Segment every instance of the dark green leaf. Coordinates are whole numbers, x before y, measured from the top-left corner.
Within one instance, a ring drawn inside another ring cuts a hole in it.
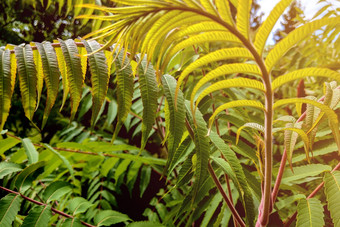
[[[21,166],[17,164],[13,163],[5,162],[1,162],[0,165],[0,179],[4,178],[3,177],[12,173],[18,172],[23,169],[21,167]]]
[[[97,227],[98,226],[111,226],[118,223],[127,221],[132,220],[125,214],[123,214],[119,212],[111,210],[101,210],[103,211],[99,211],[97,215],[94,217],[94,221]]]
[[[29,188],[31,184],[36,178],[43,170],[42,166],[43,167],[46,163],[43,161],[39,161],[41,162],[34,163],[26,167],[17,177],[15,181],[15,185],[18,190],[22,193],[23,192]]]
[[[49,221],[52,216],[52,213],[51,208],[48,204],[47,206],[37,206],[30,211],[28,215],[24,220],[22,227],[37,227],[48,226]]]
[[[71,211],[73,216],[78,214],[86,212],[89,208],[93,206],[90,202],[85,199],[81,197],[76,197],[71,200],[70,201],[68,205],[68,209]]]
[[[43,198],[46,202],[47,203],[51,201],[58,200],[63,196],[68,193],[72,191],[71,185],[67,182],[61,181],[56,181],[47,186],[43,193]]]
[[[7,196],[3,197],[0,201],[0,226],[3,227],[11,227],[14,220],[16,216],[20,209],[21,199],[20,195],[8,194]]]

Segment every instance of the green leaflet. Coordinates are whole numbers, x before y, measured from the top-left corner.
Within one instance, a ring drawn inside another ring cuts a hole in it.
[[[1,179],[5,176],[13,173],[18,172],[22,170],[20,165],[14,163],[6,162],[0,162],[0,179]]]
[[[332,220],[334,224],[335,227],[336,227],[340,226],[340,211],[339,207],[340,193],[340,171],[335,171],[333,172],[326,172],[325,177],[324,175],[325,188],[325,192],[327,199],[328,204],[328,208],[331,214]]]
[[[129,227],[151,227],[149,226],[156,227],[166,227],[163,224],[154,222],[152,221],[138,221],[140,222],[135,222],[131,223],[128,225],[126,226]]]
[[[22,99],[23,109],[24,107],[25,116],[30,120],[32,120],[36,108],[37,96],[37,71],[35,67],[32,48],[30,45],[25,45],[25,47],[18,46],[14,48],[17,61],[18,72]]]
[[[36,206],[35,208],[31,209],[28,215],[24,220],[23,224],[20,226],[25,227],[37,227],[48,226],[49,221],[52,216],[51,206],[47,205],[48,206]]]
[[[63,53],[66,65],[67,71],[66,75],[68,83],[71,101],[71,112],[70,123],[74,118],[76,113],[81,99],[83,82],[84,80],[82,70],[81,58],[78,56],[79,54],[77,46],[74,40],[70,39],[65,41],[58,39]]]
[[[116,57],[114,62],[116,67],[117,89],[118,116],[118,121],[112,138],[112,142],[115,140],[122,125],[126,119],[130,111],[131,105],[132,105],[132,101],[134,85],[132,72],[132,68],[130,64],[129,59],[125,57],[123,49],[122,51],[116,52]]]
[[[59,67],[62,68],[63,66],[61,63],[58,68],[58,62],[57,58],[56,53],[50,42],[45,42],[43,43],[35,43],[40,54],[41,58],[44,77],[45,82],[47,89],[47,98],[46,105],[43,118],[42,127],[42,129],[45,125],[47,121],[48,117],[57,97],[59,85],[59,77],[60,73],[59,71]],[[64,86],[64,88],[63,86],[64,92],[68,90],[68,88]]]
[[[47,186],[43,193],[43,198],[46,203],[48,203],[51,201],[58,200],[63,196],[68,193],[72,191],[71,185],[67,182],[61,181],[56,181]]]
[[[171,76],[166,74],[162,76],[162,82],[166,99],[168,104],[170,115],[169,123],[168,148],[168,157],[166,166],[164,171],[167,171],[172,162],[177,160],[173,160],[174,155],[176,150],[178,146],[181,141],[184,130],[185,116],[184,102],[183,93],[179,90],[177,101],[177,106],[175,100],[175,96],[176,80]]]
[[[67,158],[66,158],[63,156],[57,151],[53,149],[50,145],[45,143],[44,146],[47,149],[54,153],[65,165],[73,178],[74,176],[74,172],[72,167],[70,163]]]
[[[74,218],[72,219],[66,219],[64,223],[63,222],[62,227],[83,227],[83,226],[79,219],[78,218]]]
[[[8,116],[11,104],[11,99],[13,92],[13,88],[12,84],[14,84],[15,78],[15,72],[13,75],[11,71],[12,64],[11,66],[11,59],[10,50],[5,50],[4,52],[1,48],[0,51],[0,130],[2,130]]]
[[[22,193],[29,188],[31,184],[41,172],[42,171],[42,167],[47,163],[44,161],[39,161],[41,162],[34,163],[28,166],[20,173],[18,175],[16,178],[14,183],[16,188]]]
[[[297,209],[297,220],[296,227],[307,227],[320,226],[324,226],[325,222],[324,221],[324,215],[323,210],[324,212],[323,206],[319,200],[315,198],[306,199],[304,199],[306,198],[300,199]]]
[[[131,220],[127,215],[113,210],[100,210],[94,218],[94,222],[96,225],[97,226],[110,226],[118,223],[127,221]]]
[[[22,200],[21,196],[20,195],[8,194],[7,196],[3,197],[0,201],[0,226],[5,227],[11,227],[14,220],[16,216],[20,209],[21,200]]]
[[[190,110],[190,102],[186,100],[185,106],[187,114],[187,118],[190,126],[193,132],[194,138],[196,157],[197,157],[196,162],[196,166],[192,167],[195,169],[195,176],[196,176],[193,188],[193,201],[198,201],[202,198],[196,197],[200,187],[208,176],[209,149],[209,140],[207,136],[208,129],[202,115],[200,111],[196,111],[194,118]],[[195,118],[195,123],[193,122]]]
[[[327,25],[335,25],[340,23],[340,17],[333,17],[329,18],[325,18],[317,20],[315,20],[299,27],[295,29],[291,32],[283,39],[277,44],[274,47],[268,54],[265,61],[265,64],[267,68],[268,72],[270,72],[274,66],[288,50],[292,48],[297,43],[305,38],[313,32]]]
[[[236,187],[240,188],[243,192],[243,194],[239,196],[242,198],[243,205],[246,211],[247,223],[248,226],[254,226],[255,214],[254,212],[255,208],[252,193],[248,184],[246,180],[246,177],[240,162],[236,155],[222,139],[213,131],[212,130],[209,137],[214,146],[223,154],[226,160],[229,164],[236,177],[234,183]]]
[[[95,125],[97,117],[107,93],[110,74],[110,70],[107,64],[107,60],[103,50],[88,56],[89,63],[89,67],[91,72],[92,94],[92,101],[93,99],[91,122],[92,128]],[[97,50],[101,47],[99,43],[93,40],[88,41],[82,40],[83,43],[89,55],[90,54]]]
[[[140,91],[141,91],[141,97],[143,104],[143,110],[142,133],[142,138],[141,145],[140,149],[143,150],[145,146],[151,130],[155,120],[157,109],[158,102],[157,101],[159,89],[158,88],[155,71],[151,63],[147,62],[146,56],[145,55],[139,66],[138,74]]]
[[[35,148],[33,144],[29,138],[24,138],[23,140],[22,138],[22,143],[25,150],[26,154],[28,158],[28,164],[32,164],[38,162],[39,158],[39,154]]]
[[[93,206],[94,205],[82,197],[76,197],[71,200],[70,201],[67,207],[68,209],[72,214],[74,216],[80,213],[83,213],[89,209],[89,208]]]
[[[4,154],[6,151],[13,147],[21,141],[15,138],[9,137],[10,138],[2,139],[0,141],[0,155]]]
[[[294,174],[291,170],[287,169],[284,172],[282,179],[282,184],[290,185],[294,184],[295,181],[305,180],[306,181],[311,181],[307,178],[310,177],[316,176],[324,172],[332,170],[330,169],[332,168],[328,165],[318,164],[310,164],[308,165],[304,165],[296,167],[294,167]]]
[[[282,0],[278,2],[278,3],[270,13],[269,15],[259,28],[256,34],[254,45],[257,51],[261,56],[268,37],[273,28],[277,21],[281,16],[287,7],[291,4],[292,0]]]

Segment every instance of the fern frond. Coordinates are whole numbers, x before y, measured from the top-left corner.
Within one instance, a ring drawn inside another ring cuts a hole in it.
[[[259,131],[264,132],[265,130],[263,126],[259,124],[255,123],[247,123],[245,124],[238,129],[236,135],[236,140],[235,144],[237,145],[238,143],[240,134],[243,129],[247,127],[252,128]],[[264,107],[263,108],[264,110]]]
[[[275,65],[283,56],[288,50],[295,46],[298,42],[302,40],[315,31],[323,27],[324,26],[328,25],[328,26],[340,24],[340,17],[333,17],[331,18],[325,18],[317,20],[307,23],[306,24],[295,29],[291,32],[283,39],[277,44],[275,46],[268,54],[266,58],[265,63],[266,66],[268,71],[270,72]]]

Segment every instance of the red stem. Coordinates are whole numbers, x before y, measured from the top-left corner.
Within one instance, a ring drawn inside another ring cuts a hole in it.
[[[222,186],[219,181],[209,161],[208,168],[209,172],[213,179],[217,187],[224,199],[232,213],[233,216],[237,221],[241,227],[245,227],[246,226],[244,222],[238,213],[233,204],[228,197],[222,187]]]

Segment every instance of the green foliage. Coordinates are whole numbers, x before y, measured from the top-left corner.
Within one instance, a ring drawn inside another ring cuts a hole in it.
[[[187,226],[194,224],[205,226],[228,226],[235,221],[240,226],[265,226],[270,223],[269,215],[292,222],[296,215],[288,216],[297,210],[297,225],[324,225],[329,218],[322,208],[327,204],[333,224],[338,225],[339,215],[337,211],[338,191],[338,159],[333,157],[340,147],[339,121],[338,123],[340,93],[335,80],[339,80],[339,67],[326,65],[323,59],[308,54],[309,36],[318,37],[320,31],[339,30],[339,16],[326,16],[306,22],[291,32],[274,46],[266,48],[265,44],[276,22],[290,4],[290,0],[281,0],[257,31],[250,30],[251,1],[244,0],[236,1],[141,1],[119,0],[113,8],[79,2],[86,12],[81,18],[85,20],[108,21],[103,29],[96,29],[86,36],[107,40],[104,44],[91,40],[63,40],[6,47],[0,50],[0,111],[2,136],[0,154],[4,161],[0,163],[1,192],[10,193],[0,200],[0,222],[5,225],[44,226],[50,225],[65,226],[93,225],[100,226],[124,225],[133,226]],[[11,124],[15,102],[19,97],[15,91],[17,70],[23,110],[31,125],[23,127],[25,119],[17,119]],[[339,36],[315,38],[314,44],[322,49],[338,48]],[[325,198],[315,194],[323,185],[316,187],[324,173]],[[318,188],[306,199],[296,195],[310,193],[314,187]],[[70,10],[72,1],[67,1],[66,11]],[[291,169],[284,170],[287,158]],[[23,138],[18,137],[21,131],[25,131]],[[138,215],[130,209],[138,209]],[[83,10],[77,7],[76,14]],[[61,107],[58,113],[55,106]],[[273,176],[276,180],[273,188]]]

